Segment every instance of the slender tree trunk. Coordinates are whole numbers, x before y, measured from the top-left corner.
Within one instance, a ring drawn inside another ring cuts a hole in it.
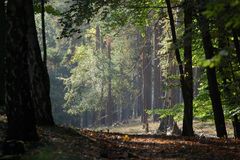
[[[158,109],[162,107],[161,98],[162,86],[161,81],[161,71],[160,62],[160,58],[158,54],[158,53],[160,49],[160,35],[162,31],[162,28],[158,27],[155,27],[155,53],[154,70],[154,98],[153,105],[154,109]],[[156,123],[156,121],[159,121],[159,115],[155,114],[153,115],[153,119]]]
[[[45,27],[45,0],[41,0],[41,13],[42,29],[42,34],[43,50],[43,61],[45,65],[46,67],[47,65],[47,50],[46,39],[46,35],[45,30],[46,32]]]
[[[110,38],[107,42],[107,46],[108,58],[108,85],[107,107],[107,116],[106,123],[108,126],[112,125],[113,119],[113,114],[114,110],[113,105],[112,90],[112,76],[111,69],[112,71],[111,62],[111,42]]]
[[[44,64],[42,60],[40,47],[38,41],[36,28],[34,15],[34,11],[32,7],[28,7],[30,8],[26,11],[26,13],[28,17],[27,26],[28,24],[29,29],[27,33],[27,38],[30,43],[29,44],[29,66],[30,78],[32,86],[32,93],[34,102],[35,112],[36,121],[38,125],[54,125],[54,123],[52,113],[52,109],[50,97],[50,82],[48,73],[47,68]]]
[[[240,137],[240,122],[237,115],[234,115],[232,122],[233,123],[234,133],[234,137],[239,139]]]
[[[143,40],[141,34],[139,33],[137,33],[137,46],[136,53],[137,51],[139,55],[138,60],[138,66],[137,70],[138,74],[137,80],[138,82],[137,86],[138,84],[138,95],[137,99],[138,107],[138,115],[141,116],[141,122],[143,122],[143,115],[144,111],[143,106],[143,77],[142,72],[143,68],[142,64],[143,64],[142,62],[143,58],[142,60],[143,55],[142,48],[142,44]]]
[[[184,100],[184,111],[183,126],[182,135],[185,136],[192,136],[194,135],[193,128],[193,80],[192,61],[192,15],[193,1],[191,0],[185,0],[184,7],[184,22],[185,26],[184,41],[183,46],[184,44],[184,49],[185,69],[185,75],[184,94],[183,92]]]
[[[201,76],[203,72],[202,68],[196,67],[192,70],[194,71],[193,76],[194,74],[193,78],[194,76],[194,97],[198,96],[198,92],[199,94],[198,90],[200,83]]]
[[[96,54],[101,54],[101,45],[102,47],[101,40],[101,33],[100,28],[97,24],[96,29],[96,43],[95,41],[96,49]],[[103,109],[99,111],[100,112],[94,111],[95,112],[93,117],[96,117],[93,119],[95,119],[94,123],[98,125],[100,124],[101,125],[104,123],[101,123],[105,121],[101,119],[103,115],[104,116],[106,115],[102,114],[106,112],[102,110],[105,110]],[[102,83],[101,94],[100,98],[99,102],[100,101],[101,106],[103,106],[103,81]]]
[[[138,107],[137,113],[138,111],[138,116],[141,116],[141,122],[143,122],[142,116],[143,114],[143,99],[142,88],[143,84],[142,80],[143,80],[141,72],[142,72],[142,66],[139,65],[138,68],[139,75],[138,76],[138,95],[137,99]]]
[[[152,68],[151,57],[152,51],[151,42],[152,32],[151,27],[146,27],[146,43],[144,47],[143,64],[143,99],[144,113],[143,120],[145,127],[145,131],[147,132],[149,131],[148,126],[148,116],[146,112],[146,110],[152,109],[151,108],[152,89],[152,83],[151,85],[152,80],[151,76]]]
[[[29,15],[29,10],[32,10],[33,8],[32,0],[9,0],[7,8],[7,18],[10,26],[8,31],[7,40],[7,46],[6,69],[6,101],[8,124],[8,139],[25,140],[37,140],[38,136],[36,130],[34,112],[34,105],[31,93],[31,82],[29,72],[29,58],[31,54],[30,47],[32,43],[27,36],[31,30],[31,26],[28,25],[33,15]]]
[[[192,18],[191,14],[192,10],[184,12],[189,12],[190,16],[188,20],[184,18],[185,23],[185,27],[187,26],[186,30],[185,31],[185,36],[187,33],[188,37],[184,39],[185,43],[183,44],[185,45],[184,49],[186,49],[184,52],[184,56],[186,63],[185,70],[184,72],[183,63],[181,59],[180,52],[178,46],[176,32],[175,28],[174,19],[172,11],[171,4],[170,0],[165,0],[166,4],[167,4],[167,8],[170,21],[171,30],[172,34],[172,38],[175,49],[175,54],[178,65],[180,76],[180,81],[182,92],[184,103],[184,107],[187,111],[184,111],[184,116],[183,125],[184,131],[181,133],[185,136],[193,136],[192,123],[192,105],[193,97],[192,84],[193,86],[192,77],[192,66],[191,43],[192,39],[191,28]],[[188,9],[189,8],[188,6],[190,2],[190,0],[186,5]],[[188,74],[190,75],[186,75],[186,73]]]
[[[240,138],[240,121],[238,117],[238,115],[234,115],[232,122],[233,123],[234,133],[235,138]],[[239,65],[240,63],[240,45],[237,32],[234,30],[232,32],[234,40],[235,50],[236,48],[236,53]],[[234,77],[233,80],[235,79]]]
[[[96,26],[96,51],[99,52],[101,48],[101,36],[100,27],[98,26]]]
[[[207,67],[207,75],[209,91],[210,98],[211,98],[214,115],[215,124],[216,128],[217,136],[220,137],[227,137],[227,133],[226,130],[224,117],[221,99],[220,94],[218,87],[218,84],[216,74],[216,69],[214,66],[213,68]],[[205,1],[200,0],[199,3],[201,8],[200,9],[201,12],[199,14],[198,21],[200,29],[202,36],[203,46],[205,53],[205,55],[206,59],[210,59],[213,58],[214,54],[214,51],[211,39],[211,37],[209,29],[209,24],[207,19],[201,13],[205,7]]]
[[[6,48],[6,33],[7,29],[6,22],[5,5],[4,0],[1,0],[0,3],[0,77],[1,75],[0,82],[0,109],[1,111],[1,107],[5,106],[5,66]]]

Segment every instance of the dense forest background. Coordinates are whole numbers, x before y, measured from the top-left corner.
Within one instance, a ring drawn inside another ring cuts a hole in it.
[[[238,121],[239,104],[238,95],[239,58],[238,47],[238,29],[239,24],[237,7],[240,2],[212,2],[205,6],[204,2],[194,4],[191,1],[185,10],[183,2],[171,2],[171,7],[172,20],[169,16],[169,11],[165,2],[147,2],[127,2],[123,5],[116,3],[110,3],[98,10],[96,16],[90,17],[83,3],[70,3],[60,2],[48,3],[56,10],[46,13],[46,24],[48,55],[48,66],[51,83],[51,95],[53,106],[53,114],[57,123],[82,127],[97,127],[105,125],[111,126],[118,122],[126,123],[129,119],[140,118],[143,123],[148,123],[147,119],[157,121],[161,118],[163,123],[160,127],[162,131],[174,125],[173,120],[180,122],[183,117],[184,106],[192,105],[193,109],[194,119],[204,121],[217,119],[223,124],[223,111],[227,120]],[[37,27],[40,34],[41,28],[40,12],[36,17]],[[186,95],[186,103],[183,98],[182,89]],[[91,18],[91,21],[83,21],[82,18]],[[206,9],[202,15],[196,12]],[[60,16],[58,12],[63,12],[64,17]],[[41,33],[38,38],[41,42]],[[69,11],[67,5],[71,6]],[[218,130],[223,131],[224,127]],[[192,51],[192,55],[188,55]]]
[[[240,26],[240,0],[221,0],[215,1],[201,0],[168,0],[106,1],[81,1],[75,0],[38,2],[29,0],[25,2],[10,0],[6,3],[1,0],[1,29],[2,40],[0,44],[1,52],[1,65],[3,78],[1,78],[2,91],[1,96],[1,112],[7,114],[9,126],[9,135],[17,139],[36,137],[34,129],[35,124],[29,124],[29,119],[39,125],[54,125],[54,121],[59,125],[96,129],[100,127],[125,124],[134,119],[138,119],[144,126],[145,131],[149,132],[149,121],[159,122],[159,132],[165,133],[170,129],[180,133],[184,136],[194,136],[193,121],[215,121],[217,137],[227,137],[225,122],[232,122],[235,138],[240,136],[239,106],[240,78],[240,48],[239,44]],[[27,137],[20,132],[26,132],[32,136]],[[21,123],[30,125],[21,128]],[[14,133],[17,129],[22,130]]]

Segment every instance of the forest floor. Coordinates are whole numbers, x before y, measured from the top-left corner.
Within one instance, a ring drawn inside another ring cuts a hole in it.
[[[1,152],[0,154],[1,160],[6,159],[35,160],[88,160],[95,159],[104,160],[110,159],[114,160],[119,159],[130,159],[137,160],[141,159],[146,160],[156,159],[173,160],[196,160],[200,159],[219,160],[236,160],[240,159],[240,141],[233,139],[224,139],[200,137],[191,138],[172,136],[166,136],[150,134],[128,134],[98,131],[61,127],[55,126],[57,127],[39,127],[38,130],[41,140],[38,142],[26,143],[25,146],[27,153],[21,156],[16,156],[12,157],[6,156],[1,156]],[[3,133],[6,128],[5,123],[0,123],[0,143],[3,142]]]

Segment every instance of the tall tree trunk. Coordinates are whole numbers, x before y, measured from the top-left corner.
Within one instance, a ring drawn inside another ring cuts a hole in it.
[[[47,68],[44,64],[42,60],[40,47],[38,41],[36,28],[33,8],[29,7],[29,8],[26,12],[26,13],[28,17],[27,26],[28,24],[29,29],[27,33],[27,38],[30,43],[29,44],[29,66],[30,78],[32,86],[32,93],[34,102],[35,112],[36,121],[38,125],[54,125],[54,124],[51,107],[50,92],[50,82],[48,73]]]
[[[96,50],[97,52],[100,51],[101,47],[101,35],[100,28],[97,24],[96,29]]]
[[[234,130],[234,137],[236,138],[240,138],[240,121],[238,117],[238,115],[234,115],[232,122]],[[240,45],[238,37],[238,35],[237,31],[233,29],[232,34],[233,35],[235,48],[238,61],[239,65],[240,63]],[[232,79],[235,81],[235,78]]]
[[[222,105],[220,94],[218,87],[218,84],[216,74],[216,70],[214,66],[213,68],[207,67],[207,77],[208,81],[209,93],[212,104],[214,115],[215,124],[216,128],[217,136],[220,137],[226,137],[227,135]],[[198,20],[199,25],[202,36],[203,46],[205,53],[205,55],[206,59],[210,59],[213,58],[214,54],[214,51],[211,39],[211,37],[209,29],[209,25],[208,21],[201,12],[205,10],[204,9],[206,4],[205,0],[199,0],[200,8],[201,6],[199,15]]]
[[[167,83],[168,89],[166,90],[166,94],[164,103],[164,107],[165,109],[173,107],[176,103],[177,94],[176,93],[176,85],[175,87],[176,80],[169,78],[167,78]],[[174,121],[173,116],[168,116],[160,120],[160,124],[158,130],[158,132],[163,133],[167,133],[167,129],[169,128],[172,129]],[[168,76],[176,75],[176,67],[175,63],[174,54],[175,53],[171,52],[168,55],[168,61],[167,59],[168,66],[168,70],[167,68],[168,74]]]
[[[102,82],[101,89],[101,93],[100,100],[103,108],[102,109],[100,112],[100,121],[101,125],[106,125],[106,107],[105,103],[106,103],[104,95],[104,90],[105,84],[104,80],[103,76],[104,78],[104,73],[102,73],[103,75],[102,74],[102,79],[101,84]],[[95,37],[98,39],[96,40],[100,42],[101,54],[103,54],[104,53],[106,49],[106,45],[103,41],[103,37],[100,36],[99,37]],[[100,35],[100,34],[101,33],[99,29],[99,36]]]
[[[42,30],[42,35],[43,51],[43,61],[45,65],[46,67],[47,65],[47,50],[46,39],[46,35],[45,30],[46,32],[45,27],[45,0],[41,0],[41,14]]]
[[[184,23],[185,27],[184,40],[183,44],[184,46],[184,52],[185,68],[184,66],[185,72],[185,80],[183,98],[184,96],[184,111],[183,126],[182,135],[185,136],[192,136],[194,135],[193,128],[193,80],[192,61],[192,15],[193,1],[191,0],[185,0],[184,7]]]
[[[200,87],[200,82],[201,76],[203,73],[203,69],[198,67],[194,67],[196,68],[193,68],[194,74],[193,72],[194,81],[193,79],[194,83],[194,95],[193,93],[194,97],[197,97],[199,92],[198,91],[199,85]]]
[[[162,107],[161,98],[162,87],[161,80],[162,82],[161,75],[160,58],[158,54],[158,53],[160,49],[160,35],[162,31],[162,28],[160,28],[161,26],[156,25],[155,30],[155,49],[154,69],[154,97],[153,105],[154,109],[158,109]],[[153,119],[155,122],[159,120],[159,115],[155,114],[153,115]]]
[[[102,42],[101,37],[101,33],[99,25],[97,25],[96,28],[96,34],[95,32],[96,36],[95,44],[96,46],[95,45],[96,49],[96,54],[102,54],[101,51],[101,45],[102,47],[101,40]],[[95,112],[93,118],[94,116],[95,121],[94,119],[94,125],[101,125],[106,122],[105,121],[104,119],[102,121],[102,115],[103,117],[105,116],[104,112],[105,114],[105,110],[103,109],[102,108],[99,112],[95,111],[93,112]],[[100,81],[102,81],[101,88],[101,94],[100,98],[99,102],[100,100],[100,105],[103,106],[103,80]]]
[[[167,5],[168,16],[169,16],[173,42],[175,49],[175,54],[178,65],[180,76],[180,81],[182,92],[184,103],[184,109],[186,109],[186,111],[184,111],[184,116],[183,125],[184,131],[181,133],[186,136],[193,136],[192,123],[192,110],[191,112],[192,106],[193,97],[192,84],[193,86],[192,77],[192,67],[191,62],[192,64],[191,49],[191,40],[192,39],[191,28],[192,18],[191,14],[192,14],[190,9],[190,19],[188,20],[184,18],[186,28],[185,34],[185,36],[187,32],[188,37],[183,41],[185,41],[184,45],[186,46],[183,48],[187,50],[185,51],[184,52],[184,58],[186,62],[186,66],[184,71],[183,63],[181,59],[180,52],[178,46],[176,33],[174,19],[172,11],[171,4],[170,0],[165,0],[165,1]],[[190,0],[186,5],[188,9],[189,8],[188,6],[190,2]],[[185,75],[187,76],[185,80]],[[186,75],[187,74],[185,73],[190,74]]]
[[[234,115],[233,118],[232,122],[234,131],[234,137],[236,138],[240,138],[240,122],[238,116],[239,115]]]
[[[112,125],[113,119],[113,114],[114,110],[113,106],[112,89],[112,74],[111,69],[112,71],[111,60],[111,41],[109,38],[107,41],[108,63],[108,88],[107,105],[107,114],[106,123],[108,126]]]
[[[32,55],[30,47],[32,43],[28,37],[29,32],[31,32],[31,26],[28,25],[30,20],[32,21],[31,17],[33,16],[29,10],[33,10],[32,0],[9,0],[7,8],[7,17],[10,27],[8,31],[7,40],[7,46],[6,69],[6,101],[8,124],[8,139],[27,140],[37,140],[38,136],[36,130],[34,112],[34,105],[31,93],[31,82],[29,72],[29,57]]]
[[[138,94],[137,101],[138,107],[137,111],[138,109],[138,116],[141,116],[141,122],[143,122],[143,115],[144,111],[143,106],[143,77],[142,72],[143,68],[142,63],[143,65],[142,61],[143,55],[142,47],[143,39],[140,33],[138,31],[137,36],[137,47],[136,51],[139,56],[138,55],[138,59],[137,64],[138,62],[137,69],[138,74],[137,78]]]
[[[151,108],[152,89],[152,83],[151,85],[152,80],[151,76],[152,68],[152,63],[151,59],[152,49],[151,43],[152,31],[151,27],[146,27],[146,42],[144,47],[143,64],[143,101],[144,111],[143,122],[145,126],[145,131],[147,132],[149,131],[148,126],[148,116],[146,112],[146,110],[152,109]]]
[[[3,107],[5,104],[5,65],[6,49],[6,33],[7,29],[6,22],[5,5],[5,2],[6,1],[2,0],[0,2],[0,77],[1,75],[0,82],[0,111],[2,106]]]

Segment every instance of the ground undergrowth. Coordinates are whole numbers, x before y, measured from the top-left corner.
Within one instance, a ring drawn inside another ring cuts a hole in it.
[[[89,160],[93,159],[106,160],[110,159],[114,160],[121,159],[131,159],[136,160],[140,159],[147,160],[155,159],[174,160],[196,160],[200,159],[213,160],[236,160],[240,159],[240,141],[232,138],[223,139],[200,136],[190,138],[179,136],[171,136],[151,134],[118,133],[111,129],[107,132],[104,131],[106,130],[96,131],[86,129],[70,128],[57,126],[55,127],[38,127],[38,132],[40,136],[41,140],[38,142],[25,143],[26,153],[23,155],[17,156],[1,155],[1,160],[6,159],[33,160],[79,160],[83,159]],[[1,127],[1,136],[5,134],[2,133],[7,127]],[[0,141],[3,142],[3,137]]]

